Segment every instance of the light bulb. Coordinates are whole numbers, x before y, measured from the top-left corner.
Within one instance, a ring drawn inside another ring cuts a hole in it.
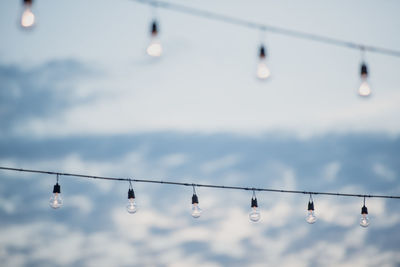
[[[131,214],[136,213],[137,209],[135,198],[135,196],[134,192],[132,188],[131,187],[128,191],[128,202],[126,206],[126,208],[127,212]]]
[[[365,205],[365,203],[361,210],[361,214],[360,225],[361,226],[365,228],[369,226],[369,222],[368,213],[367,207]]]
[[[194,203],[192,206],[192,212],[191,214],[193,218],[199,218],[201,215],[202,211],[198,204],[199,203]]]
[[[32,0],[24,0],[24,8],[23,12],[21,16],[21,20],[20,22],[22,27],[25,28],[31,28],[35,23],[35,16],[32,11],[31,9],[32,5]]]
[[[257,208],[258,207],[253,207],[250,213],[249,214],[249,219],[253,222],[257,222],[259,221],[261,217],[260,213]]]
[[[369,96],[371,94],[371,90],[369,85],[367,81],[365,80],[364,82],[363,80],[358,90],[358,94],[361,96]]]
[[[358,94],[363,97],[367,97],[367,96],[371,95],[371,89],[368,82],[368,72],[367,65],[364,63],[362,63],[361,68],[361,84],[358,90]]]
[[[270,75],[270,71],[267,65],[266,54],[266,50],[263,44],[260,46],[259,55],[259,62],[257,66],[257,71],[256,73],[258,78],[261,79],[267,79]]]
[[[309,210],[307,213],[306,221],[310,224],[311,224],[315,223],[317,219],[313,210]]]
[[[49,204],[53,209],[57,209],[61,207],[63,205],[63,201],[60,194],[61,194],[60,186],[57,182],[53,189],[53,194],[50,199]]]
[[[317,219],[314,212],[314,204],[311,196],[310,194],[310,199],[308,203],[308,208],[306,220],[309,224],[311,224],[315,223]]]
[[[266,62],[261,61],[261,62],[258,63],[257,72],[257,77],[260,79],[267,79],[270,75],[270,71],[268,67],[267,66]]]
[[[127,204],[126,208],[128,212],[129,213],[133,214],[134,213],[137,211],[136,203],[134,198],[132,198],[128,200],[128,204]]]
[[[146,50],[149,56],[157,57],[161,56],[162,52],[162,47],[160,42],[157,37],[153,37],[150,44],[147,48]]]
[[[260,220],[261,216],[259,211],[258,208],[257,198],[256,198],[254,194],[251,200],[251,207],[252,209],[250,213],[249,212],[249,217],[250,221],[254,222],[258,222]]]
[[[197,195],[194,193],[192,197],[192,212],[191,214],[193,218],[199,218],[202,212],[202,210],[199,206],[199,203]]]
[[[157,57],[161,56],[162,52],[162,47],[160,42],[158,38],[158,26],[156,21],[153,21],[151,27],[151,41],[149,45],[146,50],[149,56]]]
[[[369,225],[369,219],[367,215],[368,214],[363,214],[361,217],[360,222],[360,226],[364,227],[368,227]]]

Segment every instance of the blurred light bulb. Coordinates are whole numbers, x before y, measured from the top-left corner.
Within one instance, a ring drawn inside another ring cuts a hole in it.
[[[63,201],[60,194],[61,194],[60,186],[57,182],[53,189],[53,194],[50,199],[49,204],[53,209],[57,209],[61,207],[63,205]]]
[[[32,11],[31,9],[32,5],[32,0],[24,0],[24,8],[23,12],[21,16],[21,20],[20,22],[22,27],[24,28],[28,28],[32,27],[35,23],[35,16]]]
[[[127,212],[132,214],[135,213],[136,213],[137,209],[135,198],[135,196],[134,192],[132,188],[131,187],[128,191],[128,202],[126,208]]]
[[[306,220],[309,224],[311,224],[315,223],[317,219],[314,212],[314,204],[311,196],[310,194],[310,199],[308,203],[308,208]]]
[[[253,196],[251,200],[251,207],[252,209],[250,213],[249,212],[249,217],[250,221],[254,222],[258,222],[260,220],[261,216],[259,211],[258,208],[257,197],[256,199],[255,195],[253,191]]]
[[[371,93],[371,89],[368,82],[368,69],[366,64],[364,63],[362,63],[361,68],[361,84],[358,90],[358,94],[361,96],[365,97],[370,95]]]
[[[148,45],[146,52],[147,50],[148,55],[155,57],[157,57],[161,56],[162,52],[162,47],[160,42],[157,38],[153,37],[151,42],[149,46]]]
[[[367,81],[362,81],[362,82],[359,88],[358,92],[360,96],[369,96],[371,94],[371,90],[369,85]]]
[[[199,204],[198,198],[196,194],[194,193],[192,197],[192,212],[191,214],[193,218],[199,218],[202,212],[202,210],[199,206],[198,204]]]
[[[270,71],[267,65],[266,61],[266,50],[263,44],[260,46],[259,55],[259,62],[257,68],[257,77],[260,79],[267,79],[270,75]]]
[[[365,228],[369,226],[369,222],[368,213],[367,207],[365,205],[365,203],[361,210],[361,213],[360,226],[365,227]]]
[[[270,71],[266,64],[266,62],[260,62],[258,63],[257,72],[257,77],[260,79],[267,79],[270,75]]]
[[[157,57],[161,56],[162,52],[162,47],[160,42],[158,38],[158,26],[156,21],[153,21],[151,27],[151,41],[149,47],[148,45],[146,52],[147,50],[148,55],[155,57]]]

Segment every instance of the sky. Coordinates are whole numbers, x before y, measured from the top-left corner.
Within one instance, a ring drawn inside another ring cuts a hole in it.
[[[372,94],[367,100],[357,96],[361,55],[359,51],[270,33],[262,34],[258,31],[161,9],[156,10],[133,1],[35,1],[33,8],[38,23],[32,31],[23,30],[17,25],[22,9],[19,1],[6,0],[0,2],[0,166],[151,179],[313,191],[400,195],[400,123],[399,58],[367,52],[365,58],[369,68]],[[400,202],[396,200],[367,199],[371,225],[363,230],[358,224],[363,199],[325,196],[314,196],[317,223],[309,226],[305,221],[308,196],[265,193],[257,193],[262,218],[259,223],[249,223],[251,192],[201,188],[197,190],[203,213],[197,221],[190,216],[192,188],[134,183],[139,212],[132,215],[125,211],[128,183],[61,177],[60,182],[65,205],[59,210],[51,210],[48,203],[55,180],[53,176],[0,171],[0,261],[7,266],[360,266],[400,266]],[[400,48],[398,1],[351,1],[251,1],[170,1],[256,22],[392,49]],[[159,22],[163,56],[151,59],[144,51],[150,40],[149,31],[151,21],[155,16]],[[266,81],[256,80],[257,50],[261,42],[266,43],[271,77]]]

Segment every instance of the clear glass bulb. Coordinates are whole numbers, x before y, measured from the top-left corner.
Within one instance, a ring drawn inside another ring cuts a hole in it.
[[[260,79],[267,79],[270,75],[270,71],[266,63],[266,60],[262,58],[258,64],[257,69],[257,77]]]
[[[128,212],[129,213],[133,214],[134,213],[138,210],[137,209],[136,203],[134,198],[130,198],[129,200],[128,198],[128,203],[126,207],[126,208]]]
[[[194,203],[193,205],[192,203],[192,212],[191,214],[193,218],[199,218],[202,212],[201,208],[199,207],[198,203]]]
[[[21,19],[21,26],[25,28],[29,28],[33,26],[35,22],[35,16],[31,10],[31,9],[30,5],[26,5],[22,14]]]
[[[369,225],[369,219],[367,215],[368,214],[362,214],[360,221],[360,226],[364,227],[368,227]]]
[[[258,207],[252,207],[252,209],[250,213],[249,212],[249,217],[250,221],[254,222],[258,222],[259,221],[261,217],[260,213],[257,208]]]
[[[148,45],[146,52],[147,50],[148,55],[155,57],[157,57],[161,56],[162,52],[162,47],[160,41],[154,36],[153,35],[151,42],[149,46]]]
[[[306,220],[309,224],[311,224],[315,223],[317,219],[313,210],[308,210]]]
[[[369,85],[367,81],[367,79],[363,79],[361,84],[358,90],[358,94],[361,96],[366,97],[364,96],[369,96],[371,94],[371,90]]]
[[[63,201],[59,193],[54,193],[52,197],[50,199],[49,203],[50,207],[54,208],[52,209],[57,209],[61,207],[63,205]]]

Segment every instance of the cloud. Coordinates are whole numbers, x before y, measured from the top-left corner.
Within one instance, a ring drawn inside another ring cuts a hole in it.
[[[205,163],[201,166],[201,170],[205,173],[211,173],[229,168],[231,168],[236,164],[239,162],[240,158],[238,155],[227,155],[220,158],[211,160]]]
[[[77,87],[77,83],[80,82],[80,90],[85,85],[84,79],[94,75],[94,71],[90,70],[83,64],[75,60],[68,59],[51,61],[45,63],[31,68],[26,68],[16,65],[0,65],[0,122],[2,126],[2,134],[9,134],[22,125],[31,123],[31,121],[40,120],[59,115],[67,108],[84,102],[94,96],[87,95],[83,95]]]
[[[387,167],[383,164],[381,163],[375,163],[372,167],[373,172],[381,178],[389,182],[391,182],[395,181],[396,177],[395,172]]]
[[[328,182],[334,182],[341,168],[341,164],[339,162],[335,161],[326,165],[323,171],[323,179],[324,179]]]
[[[197,188],[203,213],[197,221],[190,216],[191,188],[134,183],[139,212],[132,215],[125,211],[127,184],[61,177],[64,207],[55,211],[48,208],[48,200],[56,177],[30,174],[26,175],[1,171],[2,185],[0,189],[0,229],[0,260],[8,264],[33,265],[89,266],[128,265],[178,266],[184,264],[218,266],[236,265],[257,266],[264,264],[290,266],[369,264],[363,260],[365,251],[369,251],[377,264],[394,266],[398,263],[396,236],[390,233],[397,232],[400,216],[391,211],[397,209],[391,200],[367,199],[371,225],[367,230],[358,226],[362,199],[314,196],[317,222],[309,226],[305,221],[307,196],[256,192],[262,219],[258,224],[250,223],[248,218],[251,192]],[[191,135],[167,133],[154,133],[150,135],[132,135],[81,137],[72,137],[56,139],[0,139],[0,164],[37,169],[61,170],[67,172],[80,172],[89,174],[160,179],[167,178],[181,181],[220,184],[231,183],[290,189],[316,189],[324,191],[387,193],[394,188],[386,188],[381,179],[375,179],[375,175],[364,175],[366,165],[373,166],[373,162],[385,162],[385,166],[397,175],[398,169],[397,162],[384,159],[396,158],[397,149],[382,150],[382,147],[397,147],[398,139],[379,136],[357,136],[356,141],[354,136],[329,136],[311,140],[279,139],[279,146],[273,136],[264,139],[226,135]],[[336,175],[333,181],[321,178],[321,171]],[[62,249],[71,252],[54,259],[54,254]],[[348,159],[340,162],[340,172],[336,174],[338,158]],[[370,157],[364,157],[367,143]],[[207,169],[211,175],[204,172],[204,166],[212,166]],[[25,191],[21,195],[21,182]],[[380,240],[373,243],[370,239]]]

